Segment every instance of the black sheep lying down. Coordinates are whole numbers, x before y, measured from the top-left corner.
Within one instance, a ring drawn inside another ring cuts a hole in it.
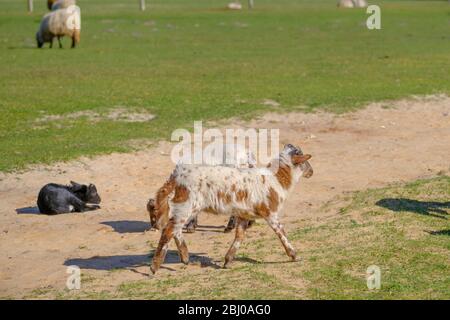
[[[41,213],[48,214],[57,214],[75,212],[81,212],[93,210],[100,208],[99,204],[101,199],[94,184],[84,185],[71,181],[71,185],[68,186],[51,183],[44,186],[40,191],[38,197],[37,204]],[[88,203],[91,203],[95,205],[89,205]]]

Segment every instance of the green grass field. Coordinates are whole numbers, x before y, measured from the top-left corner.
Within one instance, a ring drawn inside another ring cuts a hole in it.
[[[338,112],[350,110],[372,101],[398,98],[416,94],[450,93],[449,72],[450,68],[449,7],[447,1],[379,1],[382,11],[382,30],[369,31],[364,25],[368,15],[362,10],[337,10],[334,0],[303,1],[299,0],[256,0],[256,9],[233,12],[223,9],[228,1],[210,0],[149,0],[147,12],[139,12],[137,1],[113,0],[78,0],[82,13],[81,46],[73,51],[69,49],[69,39],[64,40],[65,49],[36,49],[34,36],[42,16],[46,11],[45,0],[35,1],[35,13],[27,14],[25,1],[2,0],[0,4],[0,172],[21,169],[31,164],[66,160],[79,156],[131,150],[134,141],[169,139],[172,129],[182,127],[192,128],[192,120],[212,120],[236,116],[247,117],[272,107],[261,104],[267,98],[281,103],[279,110],[300,109],[306,111],[323,108]],[[105,119],[94,124],[85,116],[36,124],[36,119],[51,115],[63,115],[89,110],[102,114],[115,107],[137,110],[144,109],[156,115],[156,120],[144,123],[127,123]]]

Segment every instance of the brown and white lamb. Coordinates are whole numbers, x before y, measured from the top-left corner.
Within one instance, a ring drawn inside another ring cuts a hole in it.
[[[165,258],[169,243],[174,237],[180,255],[181,261],[187,265],[189,258],[188,250],[183,236],[182,229],[185,222],[202,211],[237,217],[237,224],[235,238],[225,257],[224,268],[230,264],[243,239],[250,219],[264,219],[274,231],[281,241],[287,254],[292,260],[296,260],[296,254],[294,249],[287,239],[286,234],[279,220],[279,214],[288,195],[302,176],[309,178],[314,173],[308,161],[312,155],[303,154],[300,148],[289,144],[284,147],[278,158],[272,160],[271,164],[266,168],[237,168],[221,166],[189,165],[178,164],[171,176],[159,190],[155,202],[155,209],[151,218],[153,223],[162,230],[160,239],[151,264],[151,272],[156,273]],[[167,198],[173,191],[174,197],[167,202]]]

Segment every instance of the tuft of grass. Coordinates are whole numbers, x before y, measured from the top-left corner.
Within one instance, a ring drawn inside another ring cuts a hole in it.
[[[396,185],[385,188],[368,190],[355,193],[350,202],[341,209],[339,215],[330,222],[295,232],[294,236],[318,245],[309,249],[307,255],[315,258],[309,261],[309,269],[296,275],[305,277],[312,284],[308,290],[308,297],[316,299],[450,299],[450,248],[449,244],[450,216],[450,177],[444,176],[431,179],[420,180],[404,185]],[[366,269],[372,265],[380,266],[381,272],[381,290],[369,290],[366,285]]]
[[[73,50],[68,49],[69,39],[64,39],[64,49],[36,49],[34,38],[40,19],[47,10],[44,2],[36,3],[35,12],[29,15],[22,3],[14,0],[3,0],[0,21],[2,31],[0,38],[0,172],[22,169],[32,164],[68,160],[79,156],[131,151],[133,147],[128,142],[168,140],[174,128],[191,128],[194,120],[214,121],[234,117],[250,118],[273,107],[262,103],[267,98],[280,104],[276,111],[300,110],[307,112],[322,108],[335,112],[352,110],[372,101],[395,99],[412,95],[450,93],[450,85],[447,72],[450,68],[448,32],[448,4],[444,1],[381,1],[382,29],[373,31],[365,28],[366,10],[338,10],[335,0],[259,0],[254,10],[229,11],[222,0],[199,0],[192,2],[181,0],[157,0],[149,2],[147,11],[139,12],[136,2],[119,0],[78,0],[82,15],[81,45]],[[157,116],[153,121],[131,123],[104,119],[94,123],[85,117],[35,123],[41,117],[91,111],[100,114],[115,108],[146,111]]]

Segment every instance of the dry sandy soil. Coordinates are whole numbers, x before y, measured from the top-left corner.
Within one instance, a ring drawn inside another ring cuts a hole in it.
[[[148,252],[156,245],[159,235],[157,231],[148,231],[148,216],[145,209],[146,201],[166,179],[173,168],[169,155],[172,144],[160,143],[157,147],[129,154],[115,154],[32,168],[24,173],[0,174],[0,297],[22,297],[37,288],[50,287],[61,290],[66,286],[66,265],[79,265],[85,275],[106,278],[103,285],[106,290],[125,281],[144,279],[148,276]],[[311,162],[315,172],[311,179],[301,181],[289,199],[284,209],[284,222],[295,221],[305,217],[319,220],[327,217],[320,209],[325,202],[343,193],[449,172],[450,168],[450,98],[445,96],[432,96],[371,105],[360,111],[339,115],[324,113],[304,114],[300,113],[282,114],[269,113],[251,122],[231,121],[233,127],[280,128],[281,142],[300,145],[304,151],[313,155]],[[71,180],[96,183],[102,198],[102,207],[99,211],[52,216],[40,215],[34,205],[40,187],[49,182],[67,183]],[[227,217],[200,215],[200,227],[196,233],[186,236],[193,260],[220,263],[234,235],[221,233]],[[166,278],[173,270],[187,274],[199,268],[198,263],[184,268],[173,256],[157,276]],[[127,268],[121,272],[109,272],[116,268]]]

